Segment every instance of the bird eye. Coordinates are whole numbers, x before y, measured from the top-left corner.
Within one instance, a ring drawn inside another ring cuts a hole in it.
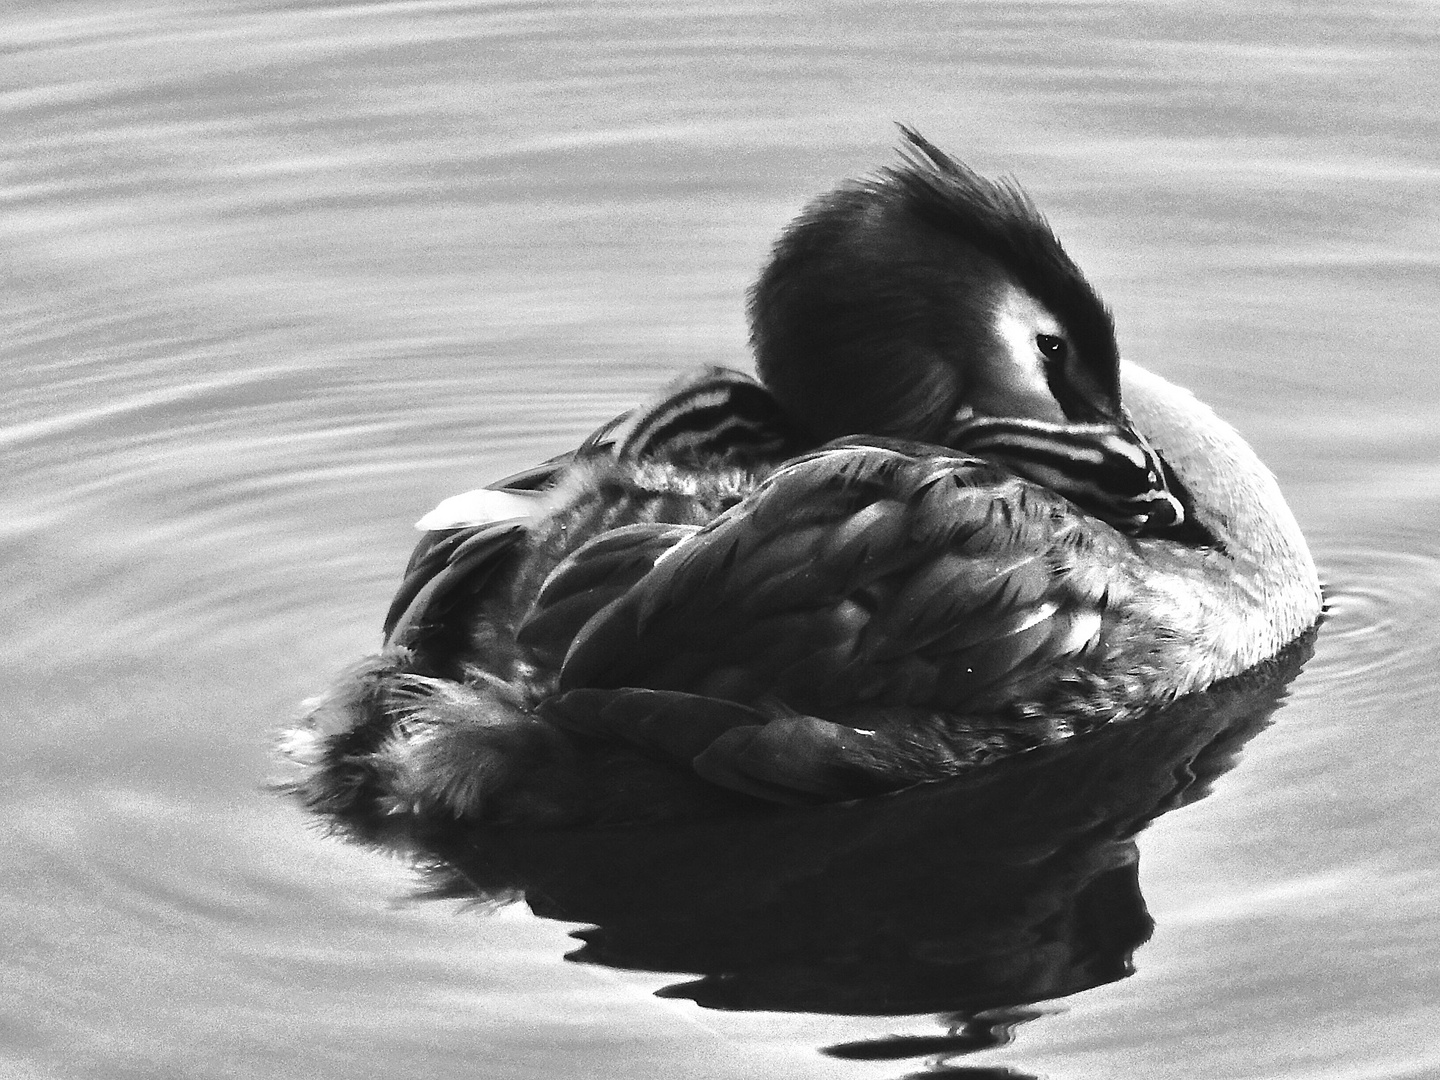
[[[1061,362],[1067,357],[1067,344],[1065,340],[1058,336],[1047,334],[1040,334],[1036,336],[1036,345],[1048,362]]]

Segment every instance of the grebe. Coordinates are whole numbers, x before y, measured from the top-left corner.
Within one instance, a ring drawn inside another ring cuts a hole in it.
[[[903,163],[816,200],[784,234],[751,296],[752,339],[763,385],[724,371],[707,372],[602,428],[576,452],[436,508],[388,617],[385,651],[347,672],[286,737],[285,750],[302,768],[288,788],[340,828],[365,839],[404,842],[484,824],[551,826],[870,796],[937,779],[1154,708],[1271,659],[1319,619],[1321,591],[1305,542],[1271,475],[1240,436],[1189,393],[1119,358],[1111,316],[1027,197],[1012,183],[987,181],[907,129]]]

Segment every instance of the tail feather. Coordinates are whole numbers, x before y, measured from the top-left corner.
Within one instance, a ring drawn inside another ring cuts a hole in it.
[[[488,674],[473,672],[464,684],[418,676],[408,671],[409,655],[395,649],[368,659],[346,671],[325,694],[309,702],[301,719],[280,738],[280,752],[296,766],[296,775],[279,785],[344,835],[396,847],[434,836],[458,822],[566,824],[586,801],[576,790],[575,746],[567,734],[527,709],[521,690]]]
[[[376,750],[377,765],[388,778],[386,797],[392,813],[411,816],[419,821],[523,821],[534,824],[561,823],[569,816],[574,802],[575,747],[564,733],[527,709],[520,691],[502,680],[482,674],[463,684],[414,676],[396,689],[394,733]]]

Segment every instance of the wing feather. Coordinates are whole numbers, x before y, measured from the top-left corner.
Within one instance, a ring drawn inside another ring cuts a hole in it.
[[[561,669],[564,688],[633,686],[729,695],[747,703],[774,694],[801,711],[834,709],[855,702],[931,705],[961,712],[994,705],[989,689],[1012,682],[1043,685],[1030,671],[1059,671],[1059,661],[1084,654],[1101,633],[1105,596],[1070,578],[1077,544],[1116,544],[1114,529],[1080,516],[1066,501],[981,461],[947,454],[866,445],[833,447],[803,458],[779,471],[750,498],[678,545],[665,559],[580,629]]]
[[[584,736],[612,738],[632,745],[686,766],[725,732],[739,726],[761,724],[767,718],[751,709],[725,700],[691,694],[629,688],[618,690],[577,690],[551,698],[539,707],[543,718]]]
[[[699,529],[695,526],[654,523],[638,523],[609,531],[562,560],[541,585],[532,611],[517,630],[517,642],[534,651],[544,662],[559,664],[577,633],[597,612],[625,594],[668,552]]]
[[[505,521],[463,530],[447,536],[425,549],[423,556],[414,558],[387,620],[386,645],[410,649],[437,629],[461,599],[475,596],[505,563],[524,534],[524,521]]]

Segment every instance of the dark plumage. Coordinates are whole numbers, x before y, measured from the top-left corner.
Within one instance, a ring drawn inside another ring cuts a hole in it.
[[[1319,617],[1320,589],[1304,542],[1269,473],[1239,436],[1185,391],[1119,360],[1109,314],[1021,191],[980,178],[910,132],[903,164],[817,200],[785,234],[752,295],[753,337],[765,386],[721,369],[678,382],[655,401],[602,427],[576,451],[436,509],[386,621],[386,650],[339,680],[286,738],[300,771],[290,790],[340,827],[364,838],[405,841],[494,822],[545,825],[624,820],[866,796],[957,773],[1148,709],[1232,676],[1275,655]]]
[[[786,230],[751,294],[752,341],[761,378],[800,423],[822,440],[860,431],[939,441],[960,404],[1008,416],[1013,409],[985,407],[1001,388],[991,383],[1006,376],[1007,345],[996,339],[995,312],[1007,290],[1024,293],[1052,316],[1066,355],[1046,363],[1046,386],[1064,412],[1046,418],[1082,422],[1121,422],[1118,349],[1111,315],[1025,193],[1015,183],[988,180],[952,159],[910,129],[904,129],[904,163],[820,197]]]

